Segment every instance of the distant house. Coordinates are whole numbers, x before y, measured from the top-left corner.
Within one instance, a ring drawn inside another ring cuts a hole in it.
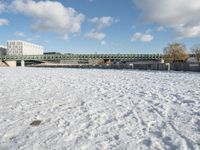
[[[62,53],[58,52],[44,52],[44,55],[62,55]]]
[[[189,57],[186,62],[186,63],[191,64],[199,63],[196,57],[194,57],[196,56],[192,54],[190,55],[189,56]]]
[[[6,53],[7,47],[2,45],[0,45],[0,55],[6,55]]]

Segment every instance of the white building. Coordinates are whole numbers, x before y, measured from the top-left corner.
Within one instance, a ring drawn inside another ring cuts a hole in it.
[[[0,55],[6,55],[7,47],[2,45],[0,45]]]
[[[30,43],[23,41],[17,40],[13,40],[11,41],[7,41],[7,50],[6,54],[9,55],[42,55],[43,53],[43,47],[41,46]]]

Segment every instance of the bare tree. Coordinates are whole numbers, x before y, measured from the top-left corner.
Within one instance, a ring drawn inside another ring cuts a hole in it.
[[[179,43],[171,43],[173,44],[169,44],[165,49],[164,47],[164,60],[169,63],[180,62],[185,62],[188,57],[188,55],[186,51],[186,49],[184,45]]]
[[[192,48],[192,51],[196,58],[199,63],[200,61],[200,44],[197,45]]]

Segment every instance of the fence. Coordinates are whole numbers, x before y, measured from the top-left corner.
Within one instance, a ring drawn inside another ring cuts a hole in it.
[[[191,71],[200,72],[200,63],[173,63],[170,65],[171,69],[171,70],[180,71]]]

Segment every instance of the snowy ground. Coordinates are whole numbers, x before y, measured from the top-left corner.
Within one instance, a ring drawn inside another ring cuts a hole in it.
[[[53,149],[57,150],[64,149],[84,149],[88,150],[99,149],[117,149],[121,150],[126,149],[181,149],[200,149],[200,73],[163,72],[112,70],[51,69],[35,68],[0,68],[0,150],[9,149],[33,149],[37,150],[44,149],[48,150]],[[32,121],[38,119],[42,121],[40,125],[35,127],[30,125]]]

